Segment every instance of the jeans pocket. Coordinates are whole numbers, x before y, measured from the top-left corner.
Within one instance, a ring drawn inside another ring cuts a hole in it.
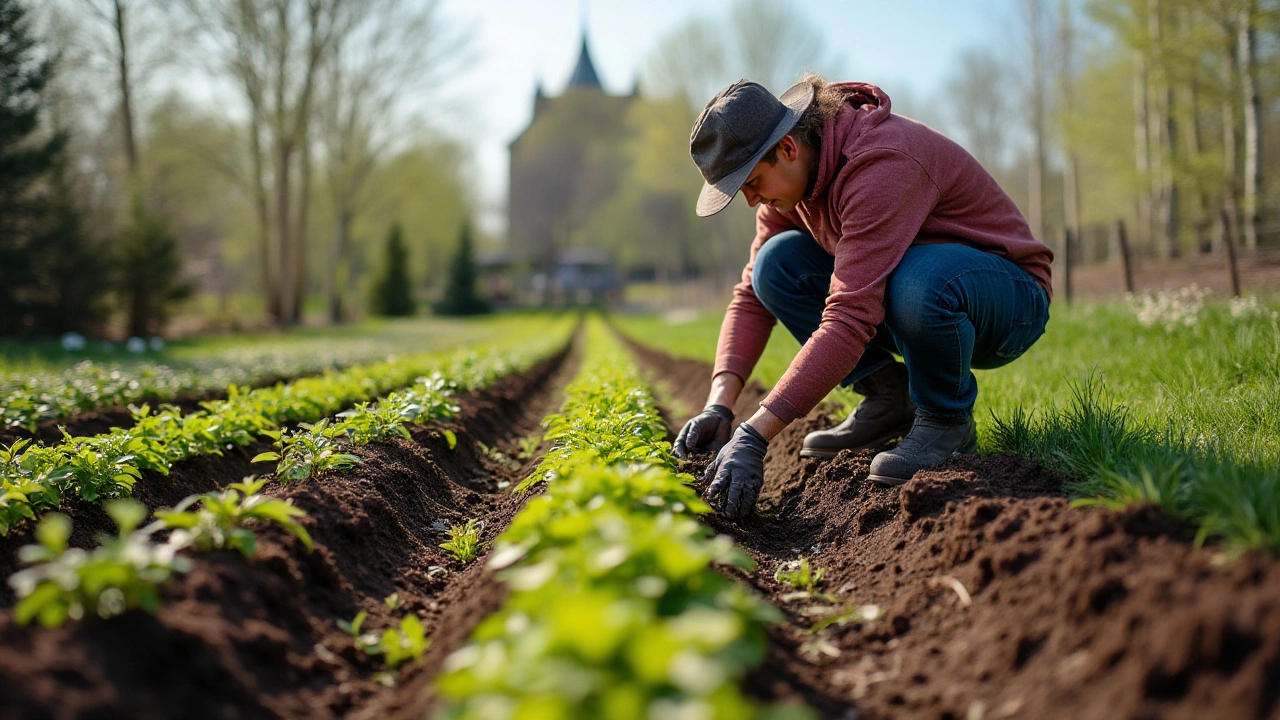
[[[1007,359],[1014,359],[1020,357],[1043,335],[1047,321],[1047,300],[1042,289],[1032,282],[1026,292],[1022,294],[1027,302],[1022,303],[1008,333],[994,352],[996,356]]]

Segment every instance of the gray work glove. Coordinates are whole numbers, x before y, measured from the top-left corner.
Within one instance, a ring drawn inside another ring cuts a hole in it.
[[[734,518],[746,518],[752,511],[763,485],[764,459],[769,442],[754,428],[744,423],[738,427],[729,441],[719,452],[707,469],[704,479],[711,479],[711,483],[706,492],[706,500],[724,515]]]
[[[673,453],[677,458],[686,459],[691,451],[708,450],[714,452],[719,450],[729,439],[734,415],[729,407],[718,404],[711,404],[701,413],[688,421],[682,428],[677,437],[673,447]]]

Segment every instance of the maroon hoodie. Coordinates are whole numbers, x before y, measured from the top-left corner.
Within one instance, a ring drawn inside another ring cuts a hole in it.
[[[927,126],[890,112],[890,98],[876,86],[862,83],[842,83],[835,86],[850,92],[845,105],[824,129],[816,183],[812,195],[785,214],[763,204],[757,208],[757,233],[740,283],[736,285],[721,328],[714,373],[729,372],[747,379],[762,353],[776,320],[756,298],[750,281],[756,254],[768,238],[792,228],[808,231],[835,260],[831,286],[819,326],[761,405],[787,423],[807,414],[854,368],[885,314],[883,302],[887,279],[911,244],[959,243],[1005,257],[1027,271],[1051,297],[1050,267],[1053,251],[1033,237],[1025,218],[998,184],[965,149]]]

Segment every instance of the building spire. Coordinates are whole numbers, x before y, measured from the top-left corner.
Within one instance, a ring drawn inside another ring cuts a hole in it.
[[[580,26],[582,42],[580,56],[568,84],[568,88],[588,88],[603,92],[603,88],[589,53],[587,40],[588,28],[588,0],[580,0]]]

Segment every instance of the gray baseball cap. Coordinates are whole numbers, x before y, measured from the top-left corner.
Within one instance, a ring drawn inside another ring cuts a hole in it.
[[[777,98],[760,84],[742,79],[714,97],[706,106],[694,124],[690,139],[690,152],[705,181],[696,206],[697,215],[704,217],[717,213],[728,205],[764,155],[788,134],[814,98],[814,87],[807,81],[798,82]]]

